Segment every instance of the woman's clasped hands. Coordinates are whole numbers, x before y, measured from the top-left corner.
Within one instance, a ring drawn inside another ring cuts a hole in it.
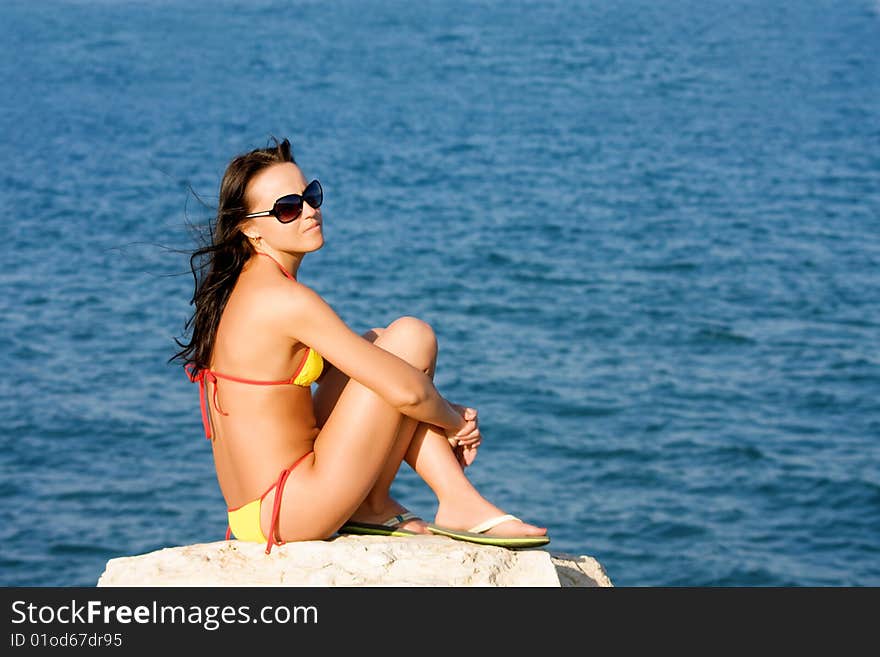
[[[477,451],[482,439],[479,428],[477,409],[460,405],[449,402],[451,406],[461,415],[464,421],[463,425],[456,431],[446,430],[446,436],[460,465],[464,468],[472,464],[476,457]]]

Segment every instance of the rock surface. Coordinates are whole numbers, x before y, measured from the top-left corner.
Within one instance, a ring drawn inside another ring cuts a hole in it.
[[[270,555],[265,555],[265,545],[234,540],[164,548],[147,554],[110,559],[96,585],[100,587],[119,586],[302,586],[329,587],[352,586],[470,586],[609,587],[613,585],[600,563],[591,557],[549,552],[544,549],[511,550],[501,547],[478,545],[439,536],[391,537],[346,535],[323,541],[296,542],[273,547]]]

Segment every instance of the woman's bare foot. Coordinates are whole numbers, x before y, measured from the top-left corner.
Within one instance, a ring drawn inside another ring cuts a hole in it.
[[[505,514],[502,510],[482,498],[477,502],[456,505],[440,502],[435,519],[435,524],[441,527],[458,530],[468,530],[487,520]],[[547,529],[516,520],[507,520],[484,533],[488,536],[510,537],[515,536],[541,536],[546,535]]]
[[[350,521],[354,522],[374,524],[382,524],[394,516],[403,514],[407,512],[405,508],[389,496],[384,501],[377,503],[367,500],[352,514]],[[429,533],[426,522],[421,519],[409,519],[397,525],[395,529],[402,529],[418,533]]]

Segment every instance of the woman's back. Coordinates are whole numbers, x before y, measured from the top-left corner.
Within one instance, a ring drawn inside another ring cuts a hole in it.
[[[272,303],[266,303],[274,294],[289,294],[292,283],[279,266],[258,255],[251,257],[242,269],[219,320],[210,366],[211,372],[277,385],[259,385],[220,377],[216,400],[225,415],[218,412],[213,403],[217,380],[207,385],[215,462],[220,486],[228,505],[234,507],[251,499],[277,476],[277,464],[291,462],[312,448],[319,429],[315,419],[310,385],[278,384],[293,378],[306,362],[310,349],[301,342],[294,342],[279,326],[279,318]]]

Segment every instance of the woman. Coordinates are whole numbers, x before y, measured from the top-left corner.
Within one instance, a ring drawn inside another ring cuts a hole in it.
[[[484,499],[465,477],[464,468],[472,463],[481,440],[476,410],[445,401],[433,385],[438,343],[429,324],[408,315],[358,336],[319,295],[295,278],[304,256],[323,247],[320,182],[307,180],[291,154],[289,140],[234,157],[223,176],[212,243],[194,253],[190,261],[196,283],[191,341],[170,360],[181,359],[191,380],[199,383],[201,412],[206,435],[211,441],[219,484],[228,506],[229,526],[226,537],[267,543],[266,554],[275,543],[328,538],[336,532],[408,535],[432,532],[464,540],[517,547],[547,544],[546,529],[521,522]],[[427,524],[390,497],[390,486],[404,459],[438,495],[438,509],[433,524]],[[193,260],[208,255],[208,272],[200,282]]]

